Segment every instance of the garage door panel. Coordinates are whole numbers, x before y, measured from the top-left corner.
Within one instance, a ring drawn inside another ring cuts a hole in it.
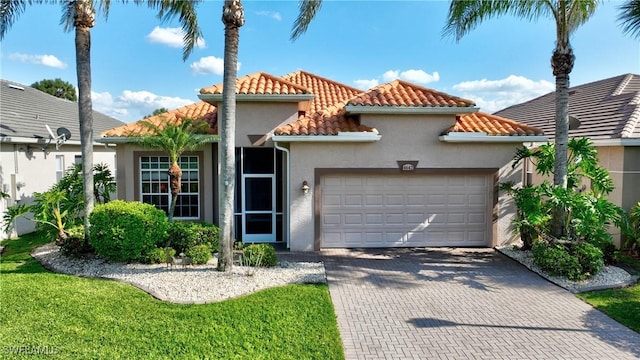
[[[322,247],[390,247],[413,246],[486,246],[489,242],[489,228],[491,191],[489,177],[484,175],[392,175],[334,175],[321,178],[322,189],[321,220],[320,238]]]

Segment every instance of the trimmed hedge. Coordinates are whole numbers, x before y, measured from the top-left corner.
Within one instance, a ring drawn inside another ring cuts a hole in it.
[[[193,222],[173,221],[169,223],[168,232],[168,237],[172,248],[176,249],[177,253],[185,253],[190,249],[198,245],[208,245],[211,249],[212,252],[217,252],[219,247],[219,229],[217,226],[204,222]],[[165,246],[167,242],[166,239],[156,244],[159,246]]]
[[[210,246],[206,244],[198,245],[192,247],[187,251],[186,256],[192,259],[192,264],[206,264],[210,260],[212,256],[212,252]]]
[[[243,249],[243,263],[250,266],[257,266],[268,267],[275,266],[277,262],[276,253],[274,248],[270,244],[266,244],[253,244],[249,245]]]
[[[138,202],[128,202],[118,200],[96,206],[90,217],[91,226],[90,233],[90,243],[99,255],[107,260],[123,262],[132,260],[143,261],[148,254],[155,249],[159,239],[166,240],[168,223],[165,213],[151,205]]]
[[[548,245],[543,242],[534,242],[532,249],[534,263],[543,270],[554,276],[563,276],[573,281],[577,281],[587,279],[600,272],[604,264],[602,251],[594,245],[588,243],[574,244],[569,246],[569,248],[562,245]]]

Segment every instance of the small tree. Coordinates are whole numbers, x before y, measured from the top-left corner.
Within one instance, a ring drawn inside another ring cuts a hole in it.
[[[169,111],[169,110],[163,107],[156,109],[151,114],[144,116],[144,119],[151,118],[149,117],[160,115]]]
[[[33,83],[31,87],[41,91],[57,97],[66,99],[75,102],[78,100],[75,87],[70,83],[59,78],[54,79],[46,79]]]
[[[201,147],[203,144],[212,142],[216,137],[213,135],[206,135],[210,125],[203,120],[196,121],[192,119],[185,118],[172,123],[166,121],[159,125],[147,122],[140,123],[149,131],[141,136],[138,134],[129,134],[130,137],[134,137],[134,142],[148,148],[162,150],[169,156],[170,164],[168,171],[171,200],[168,213],[168,220],[172,220],[181,186],[182,171],[178,163],[179,158],[184,152],[193,151]]]

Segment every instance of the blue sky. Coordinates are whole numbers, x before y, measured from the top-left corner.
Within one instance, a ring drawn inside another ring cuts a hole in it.
[[[483,111],[493,112],[554,90],[554,79],[549,65],[555,37],[555,28],[551,20],[528,21],[511,17],[489,19],[458,42],[442,36],[449,1],[326,1],[306,34],[293,43],[289,39],[291,28],[298,11],[297,1],[250,1],[244,0],[246,24],[240,30],[239,75],[262,71],[278,76],[302,69],[362,89],[398,78],[476,101]],[[200,88],[222,82],[222,67],[224,32],[221,16],[222,1],[206,1],[198,6],[198,18],[203,31],[203,41],[186,62],[182,62],[182,46],[177,22],[161,23],[150,8],[113,3],[107,21],[100,15],[92,32],[92,84],[94,109],[126,122],[135,121],[161,107],[171,109],[198,101],[197,94]],[[0,53],[1,78],[28,85],[43,79],[60,78],[76,85],[74,32],[65,33],[60,22],[62,10],[60,5],[31,5],[15,22],[2,41]],[[623,34],[616,20],[619,1],[604,1],[590,21],[577,30],[571,39],[577,61],[571,76],[571,85],[577,85],[625,73],[640,73],[640,42]]]

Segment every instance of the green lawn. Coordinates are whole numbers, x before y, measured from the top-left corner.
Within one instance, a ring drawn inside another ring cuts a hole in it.
[[[163,302],[130,285],[113,281],[81,278],[53,273],[44,269],[29,254],[31,249],[45,242],[34,233],[18,239],[4,242],[6,248],[0,263],[0,358],[11,358],[16,351],[45,358],[54,352],[57,358],[162,359],[182,358],[187,359],[344,359],[343,352],[333,308],[326,284],[293,285],[265,290],[246,297],[205,305],[180,305]]]
[[[637,332],[640,332],[640,283],[633,286],[621,289],[607,290],[590,292],[579,294],[578,296],[596,308],[602,311],[612,318]],[[640,275],[640,262],[628,256],[622,256],[619,260],[627,271],[634,275]]]

